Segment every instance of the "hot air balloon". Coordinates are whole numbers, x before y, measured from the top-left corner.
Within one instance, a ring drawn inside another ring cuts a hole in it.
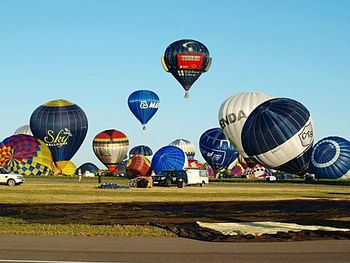
[[[204,169],[208,169],[204,166],[204,164],[196,160],[192,159],[190,160],[189,158],[186,168],[202,169],[206,170]]]
[[[311,158],[310,164],[309,171],[314,174],[316,179],[350,179],[350,142],[343,138],[336,136],[329,136],[317,142],[313,148]]]
[[[29,135],[33,136],[32,131],[31,133],[30,125],[24,125],[20,127],[14,132],[14,135],[21,134]]]
[[[66,161],[62,162],[59,162],[59,166],[56,167],[61,171],[62,175],[66,175],[70,176],[74,174],[76,172],[77,168],[75,164],[71,161]]]
[[[134,155],[133,157],[129,159],[126,165],[126,169],[128,173],[131,177],[146,176],[150,176],[152,171],[150,162],[145,156],[141,155]]]
[[[130,95],[128,99],[128,105],[131,111],[135,116],[141,123],[143,126],[143,130],[145,130],[147,126],[145,126],[158,110],[160,101],[158,95],[152,91],[148,90],[137,90]]]
[[[177,147],[173,146],[165,146],[161,148],[154,154],[152,161],[151,166],[155,173],[158,174],[163,171],[168,170],[179,170],[183,169],[187,161],[187,160],[186,156],[182,150]]]
[[[256,163],[251,159],[249,159],[248,155],[244,151],[241,137],[244,124],[251,112],[259,105],[265,101],[271,99],[271,96],[261,92],[241,92],[227,98],[222,104],[219,110],[218,118],[219,120],[220,126],[228,139],[233,143],[240,155],[244,158],[246,163],[251,167],[254,167]]]
[[[96,165],[90,162],[86,162],[88,163],[85,163],[80,166],[76,169],[75,173],[78,174],[78,170],[81,170],[81,172],[83,175],[86,171],[87,172],[95,174],[97,173],[99,169],[98,168]]]
[[[117,174],[118,172],[117,165],[124,160],[128,151],[129,143],[128,137],[122,132],[117,130],[111,129],[113,130],[106,130],[96,135],[93,141],[93,149],[95,154],[102,163],[108,168],[109,172]]]
[[[8,137],[0,143],[0,166],[4,167],[8,170],[12,172],[24,175],[33,175],[38,176],[43,175],[47,176],[52,174],[53,170],[53,161],[51,153],[49,149],[44,142],[29,135],[19,134]]]
[[[188,92],[191,87],[195,81],[199,78],[201,74],[208,71],[210,67],[211,63],[211,59],[207,47],[198,41],[194,40],[186,39],[176,41],[171,44],[166,48],[164,56],[162,58],[162,63],[164,70],[171,73],[177,80],[182,86],[185,90],[185,98],[188,98]]]
[[[308,169],[312,149],[313,139],[313,126],[311,117],[309,111],[300,103],[294,100],[286,98],[276,98],[264,102],[257,107],[253,111],[249,116],[244,125],[242,132],[242,142],[244,150],[248,156],[252,157],[265,166],[278,170],[296,174],[304,174]]]
[[[135,155],[138,154],[140,154],[146,156],[152,156],[153,154],[153,153],[150,147],[149,147],[145,145],[138,145],[140,146],[136,146],[132,148],[129,152],[129,156],[130,158]]]
[[[244,175],[249,179],[267,179],[265,178],[272,175],[272,170],[259,164],[258,163],[255,167],[251,168],[249,168],[245,169]]]
[[[238,153],[220,128],[212,128],[203,133],[200,138],[199,143],[200,151],[203,157],[206,161],[213,169],[217,174],[221,169],[226,169],[229,165],[231,163],[238,157]]]
[[[179,148],[184,151],[184,152],[189,160],[191,160],[194,158],[196,149],[195,150],[195,146],[189,141],[184,139],[177,139],[175,140],[168,145],[173,146],[175,146]]]
[[[35,137],[44,141],[51,151],[54,161],[58,169],[62,169],[69,164],[67,163],[74,155],[78,150],[83,142],[87,133],[88,125],[88,120],[83,110],[77,105],[69,101],[60,99],[51,101],[37,108],[32,114],[30,120],[30,127]]]

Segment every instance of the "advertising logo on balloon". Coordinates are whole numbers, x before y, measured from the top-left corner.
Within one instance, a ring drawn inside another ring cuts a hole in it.
[[[305,126],[299,135],[300,140],[303,146],[306,147],[313,143],[313,127],[311,122]]]
[[[153,108],[154,109],[158,109],[159,105],[159,102],[153,102],[141,101],[140,104],[140,108],[143,109]]]
[[[71,131],[67,128],[62,129],[56,133],[52,130],[48,130],[47,132],[47,136],[44,137],[44,141],[48,147],[49,146],[61,147],[68,144],[68,139],[73,136],[72,135]]]
[[[228,115],[224,118],[220,119],[219,123],[220,123],[221,128],[223,129],[227,126],[236,122],[236,121],[240,121],[242,118],[246,119],[247,117],[247,116],[243,110],[240,110],[237,114],[233,113],[232,113]]]
[[[216,165],[222,165],[225,159],[226,153],[222,151],[219,151],[211,149],[206,149],[206,147],[204,147],[202,146],[201,152],[202,150],[202,155],[206,157],[211,160],[212,163]]]

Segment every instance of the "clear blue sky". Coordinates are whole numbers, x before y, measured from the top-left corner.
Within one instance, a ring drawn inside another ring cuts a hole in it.
[[[201,134],[209,128],[218,127],[217,115],[220,105],[229,96],[240,91],[262,91],[277,97],[288,97],[302,102],[313,115],[316,141],[326,136],[337,135],[349,140],[350,82],[350,1],[344,0],[246,1],[225,0],[217,1],[206,0],[190,1],[124,1],[88,0],[32,1],[0,0],[0,69],[1,115],[0,140],[10,136],[20,126],[28,124],[31,114],[38,106],[51,100],[62,98],[76,103],[86,112],[89,122],[89,130],[83,145],[72,160],[78,165],[86,161],[91,161],[102,167],[92,151],[92,138],[102,130],[113,128],[123,131],[129,138],[131,147],[141,144],[149,145],[154,151],[178,138],[189,139],[197,148],[196,158],[203,160],[199,152],[198,143]],[[160,58],[169,44],[184,37],[199,40],[207,46],[213,59],[212,67],[192,87],[189,100],[183,100],[183,90],[176,80],[162,69]],[[159,110],[149,123],[147,131],[142,131],[140,124],[128,109],[127,100],[130,93],[139,89],[150,89],[158,94],[161,101]]]

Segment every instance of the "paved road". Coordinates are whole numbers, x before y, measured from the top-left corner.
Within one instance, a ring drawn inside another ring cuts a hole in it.
[[[178,238],[107,238],[85,237],[56,237],[20,236],[2,235],[0,239],[0,262],[12,262],[7,260],[29,260],[26,262],[55,261],[84,262],[162,262],[170,263],[175,262],[285,262],[350,262],[350,240],[288,242],[276,243],[229,243],[207,242]]]

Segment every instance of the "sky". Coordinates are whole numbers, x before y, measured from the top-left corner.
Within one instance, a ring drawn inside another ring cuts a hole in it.
[[[86,113],[89,123],[88,133],[81,147],[72,160],[78,166],[85,162],[92,162],[102,168],[92,149],[92,141],[96,134],[107,129],[117,129],[126,134],[130,142],[130,148],[142,144],[150,146],[154,152],[178,138],[190,140],[197,147],[196,158],[203,161],[198,145],[200,136],[208,129],[218,127],[218,111],[224,100],[238,92],[249,91],[265,92],[273,96],[290,98],[300,102],[312,113],[315,141],[331,135],[340,136],[350,140],[349,104],[350,94],[350,1],[344,0],[293,1],[243,0],[142,1],[130,0],[63,0],[55,1],[33,0],[0,0],[0,72],[1,112],[0,141],[12,135],[18,127],[27,124],[33,111],[42,104],[55,99],[66,99],[79,105]],[[179,39],[195,39],[206,45],[212,58],[211,69],[202,75],[192,86],[189,99],[184,100],[184,90],[172,75],[163,70],[160,60],[167,46]],[[148,123],[146,132],[127,106],[127,98],[134,90],[147,89],[156,92],[160,98],[160,109]]]

